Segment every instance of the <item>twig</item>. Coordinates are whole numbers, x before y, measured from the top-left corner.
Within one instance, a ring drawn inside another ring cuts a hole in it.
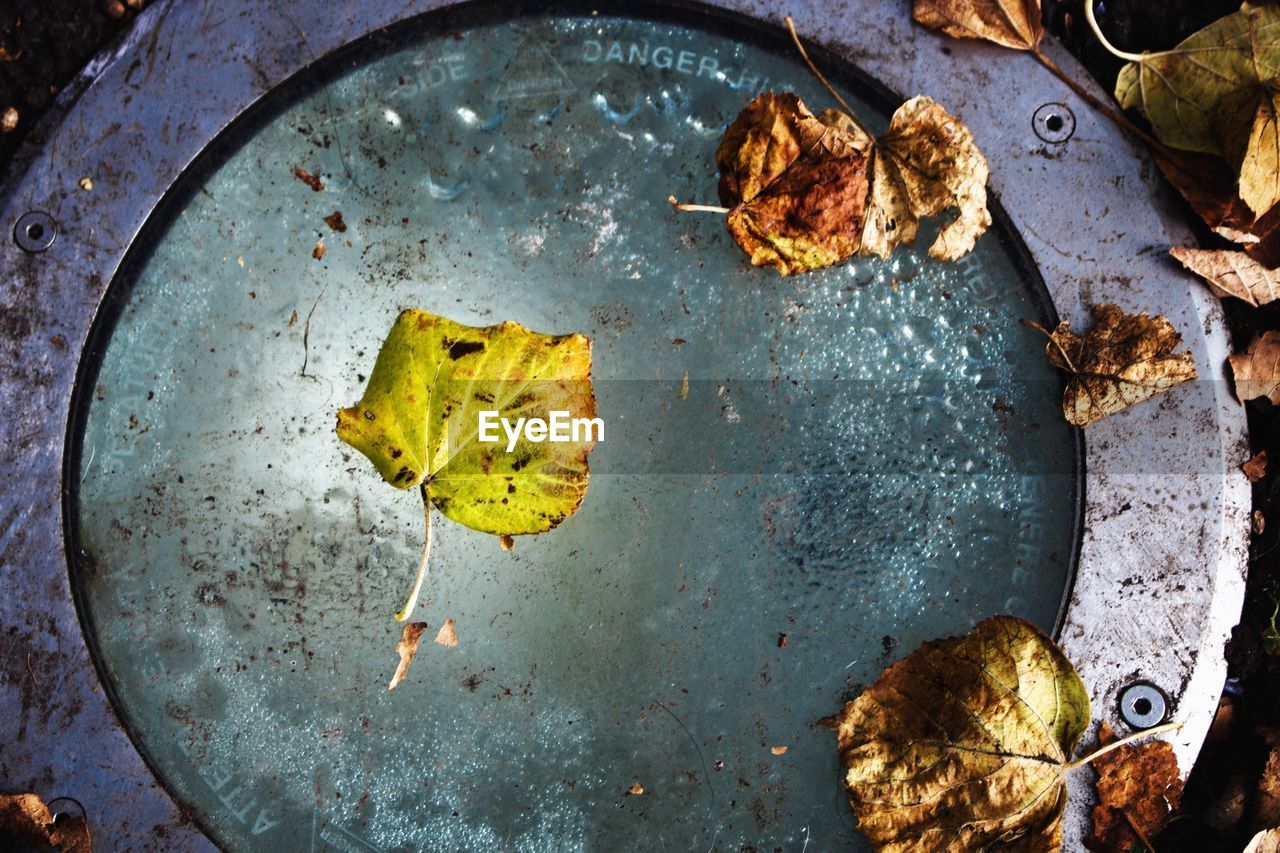
[[[1038,323],[1027,319],[1021,319],[1021,324],[1039,331],[1047,337],[1050,342],[1054,345],[1062,356],[1069,370],[1073,373],[1079,373],[1066,351],[1056,339],[1053,334]]]
[[[704,776],[706,778],[713,800],[716,795],[715,789],[703,751],[697,740],[689,729],[685,724],[665,703],[660,700],[655,700],[658,706],[668,713],[681,727],[685,731],[696,750],[701,762]]]
[[[1140,731],[1116,741],[1081,758],[1063,765],[1064,769],[1073,769],[1083,766],[1112,751],[1133,742],[1159,733],[1181,729],[1184,724],[1173,722]]]
[[[844,109],[848,117],[858,129],[869,137],[874,138],[862,125],[857,119],[854,111],[836,91],[812,61],[802,43],[795,28],[792,18],[788,15],[785,20],[797,50],[809,69],[832,96]]]
[[[677,210],[684,211],[691,211],[710,212],[723,214],[727,214],[731,211],[729,208],[707,205],[691,204],[679,202],[674,196],[669,196],[668,201],[671,206]]]
[[[315,310],[327,287],[326,283],[309,311],[305,320],[303,330],[304,359],[301,371],[301,377],[308,378],[306,373],[309,357],[309,333],[310,323]]]
[[[31,654],[29,651],[26,656],[26,662],[29,673],[32,680],[33,684],[38,684],[38,682],[31,663]]]

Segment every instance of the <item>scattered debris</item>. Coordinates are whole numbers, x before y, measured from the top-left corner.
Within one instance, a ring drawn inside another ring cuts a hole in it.
[[[454,619],[448,617],[439,630],[435,638],[435,643],[447,647],[452,648],[457,646],[456,624]]]
[[[687,399],[689,388],[689,375],[687,370],[683,373],[679,394],[680,399],[683,401]]]
[[[94,184],[91,177],[86,176],[81,178],[78,182],[80,188],[85,191],[92,191]]]
[[[347,226],[343,219],[341,211],[335,210],[330,216],[323,217],[323,221],[333,230],[337,232],[346,232]]]
[[[324,185],[319,175],[310,173],[306,171],[299,166],[295,166],[293,171],[295,176],[314,191],[319,192],[324,189]]]
[[[314,259],[319,260],[323,258],[326,252],[325,242],[322,235],[317,241],[313,250],[312,255]]]
[[[514,547],[514,539],[512,535],[506,534],[501,534],[499,537],[500,548],[504,551],[511,551]]]
[[[771,747],[771,753],[776,756],[778,756],[786,754],[788,750],[788,746],[783,745]]]
[[[13,107],[8,107],[0,117],[0,132],[9,133],[13,131],[17,128],[20,118],[18,110]]]
[[[627,790],[625,794],[627,796],[642,796],[646,791],[640,783],[635,783],[629,788]]]

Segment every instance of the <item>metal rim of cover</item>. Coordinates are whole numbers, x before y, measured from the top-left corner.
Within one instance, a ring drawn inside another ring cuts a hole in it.
[[[811,39],[899,94],[927,93],[968,124],[991,165],[990,185],[1020,233],[1061,317],[1077,328],[1090,325],[1090,305],[1108,302],[1167,316],[1181,333],[1202,378],[1193,388],[1134,408],[1090,427],[1085,446],[1084,505],[1076,571],[1057,636],[1091,693],[1095,716],[1122,727],[1121,696],[1138,683],[1168,699],[1167,718],[1184,724],[1171,738],[1185,772],[1209,729],[1225,675],[1223,648],[1243,604],[1250,494],[1239,466],[1248,452],[1244,414],[1223,375],[1229,340],[1218,301],[1169,261],[1164,248],[1190,241],[1145,153],[1027,55],[975,42],[951,40],[913,24],[899,3],[837,16],[813,0],[787,4],[718,0],[708,5],[665,3],[690,16],[779,27],[788,11]],[[123,41],[96,58],[66,90],[12,162],[0,196],[0,214],[14,238],[0,243],[0,313],[9,338],[0,387],[4,434],[0,468],[8,487],[0,498],[0,614],[11,632],[5,656],[19,662],[0,690],[10,787],[36,787],[92,805],[97,821],[127,823],[140,839],[161,831],[175,848],[202,847],[209,843],[168,797],[117,721],[91,660],[69,585],[64,538],[63,475],[70,401],[88,332],[109,284],[154,207],[204,147],[267,92],[353,40],[409,18],[449,7],[438,0],[379,0],[342,4],[292,0],[286,12],[273,3],[237,15],[215,0],[167,1],[149,7]],[[1079,840],[1087,830],[1091,785],[1072,786],[1065,837]],[[27,682],[23,661],[29,652],[61,662],[60,684]],[[1104,98],[1074,59],[1049,38],[1043,47],[1060,66]],[[78,181],[104,163],[112,163],[117,177],[83,193]],[[495,3],[471,6],[514,14],[547,10],[545,4]],[[145,61],[147,79],[168,81],[139,91],[132,66]],[[144,98],[148,124],[129,123]],[[635,2],[609,13],[654,7]],[[295,21],[324,21],[304,32]]]

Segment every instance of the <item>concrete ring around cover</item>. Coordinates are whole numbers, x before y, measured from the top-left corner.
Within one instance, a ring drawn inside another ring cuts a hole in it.
[[[991,167],[990,186],[1027,246],[1060,316],[1078,330],[1091,324],[1090,305],[1108,302],[1169,317],[1193,355],[1201,380],[1090,426],[1085,439],[1084,507],[1076,572],[1057,637],[1091,692],[1094,715],[1125,732],[1120,696],[1135,684],[1149,685],[1168,701],[1168,719],[1185,724],[1171,737],[1184,773],[1190,768],[1212,721],[1225,676],[1224,645],[1241,612],[1250,492],[1239,467],[1247,452],[1244,414],[1223,375],[1228,339],[1218,300],[1168,260],[1166,248],[1192,241],[1146,153],[1026,54],[948,38],[912,24],[905,1],[832,8],[823,3],[720,0],[718,14],[743,15],[780,28],[785,12],[799,20],[807,36],[900,95],[928,94],[970,126]],[[164,792],[116,719],[86,645],[68,577],[63,495],[69,407],[85,342],[104,294],[155,205],[206,145],[266,92],[353,39],[448,4],[421,0],[281,1],[237,7],[213,0],[169,1],[144,11],[124,41],[93,61],[63,94],[12,163],[0,197],[0,221],[15,238],[0,242],[0,311],[6,333],[0,395],[5,438],[0,454],[5,489],[0,498],[0,611],[9,665],[0,686],[5,787],[46,791],[93,805],[94,834],[113,850],[161,839],[169,849],[204,849],[212,845]],[[1074,847],[1087,828],[1092,786],[1074,785],[1068,817],[1068,846]],[[1105,98],[1071,56],[1048,38],[1043,49],[1068,73]],[[98,181],[91,194],[77,184],[108,161],[127,179]],[[32,648],[41,660],[58,662],[28,676]],[[148,85],[134,79],[141,63]]]

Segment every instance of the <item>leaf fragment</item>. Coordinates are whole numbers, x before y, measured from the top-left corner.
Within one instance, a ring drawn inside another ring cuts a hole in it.
[[[1099,801],[1092,813],[1092,833],[1085,843],[1092,848],[1102,850],[1123,850],[1152,837],[1162,830],[1180,804],[1183,786],[1176,757],[1170,744],[1160,739],[1139,745],[1123,746],[1096,759],[1092,764],[1099,776],[1096,785]],[[1100,746],[1116,742],[1116,736],[1104,720],[1099,731]]]
[[[1267,451],[1263,450],[1253,456],[1246,462],[1242,465],[1242,470],[1250,482],[1256,482],[1265,477],[1268,463],[1268,456]]]
[[[1174,352],[1182,343],[1181,336],[1164,316],[1149,317],[1146,312],[1129,314],[1113,304],[1093,305],[1095,324],[1083,338],[1071,331],[1069,322],[1061,322],[1049,336],[1046,349],[1051,364],[1071,374],[1063,396],[1063,412],[1068,422],[1081,427],[1166,391],[1180,383],[1196,378],[1197,372],[1191,354]]]
[[[922,25],[939,30],[953,37],[980,39],[1014,49],[1035,51],[1043,35],[1042,17],[1039,0],[914,0],[913,18]]]
[[[458,643],[456,631],[456,624],[454,619],[448,617],[442,625],[434,639],[436,644],[450,648],[456,647]]]
[[[426,622],[412,622],[405,625],[402,631],[402,635],[396,646],[396,651],[400,660],[388,686],[388,690],[394,690],[406,677],[410,666],[415,656],[423,635],[428,626]]]
[[[1243,853],[1280,853],[1280,827],[1263,831],[1256,834],[1245,848]]]
[[[1220,297],[1234,297],[1256,307],[1270,303],[1280,297],[1280,271],[1270,270],[1244,252],[1219,250],[1208,250],[1185,247],[1173,247],[1169,253],[1190,270],[1204,279],[1213,293]]]
[[[1236,397],[1241,403],[1261,397],[1267,397],[1274,404],[1280,404],[1280,331],[1268,330],[1257,336],[1250,343],[1245,353],[1232,354],[1228,360],[1234,379]]]
[[[873,685],[828,723],[837,731],[840,759],[859,830],[883,851],[932,850],[977,851],[999,843],[1018,842],[1020,850],[1057,850],[1061,845],[1061,824],[1066,801],[1065,770],[1073,748],[1090,720],[1088,693],[1074,669],[1048,637],[1034,625],[1014,617],[1002,616],[983,621],[964,637],[931,641],[885,670]]]

